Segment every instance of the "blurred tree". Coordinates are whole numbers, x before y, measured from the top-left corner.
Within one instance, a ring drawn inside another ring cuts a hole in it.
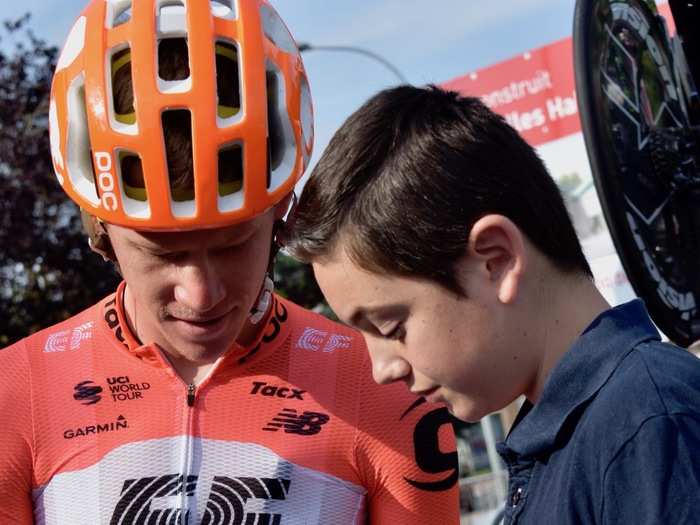
[[[43,327],[56,323],[88,306],[114,289],[118,280],[112,268],[90,252],[83,233],[77,208],[66,199],[53,174],[47,128],[51,76],[57,59],[57,48],[48,45],[28,29],[29,14],[15,22],[4,22],[0,36],[0,182],[0,346],[4,346]]]
[[[31,16],[27,14],[19,20],[4,22],[0,30],[0,348],[42,328],[52,325],[88,307],[115,289],[120,279],[111,266],[89,250],[77,207],[67,199],[55,178],[51,161],[48,128],[50,82],[59,51],[35,36],[27,25]],[[321,295],[309,268],[281,254],[275,272],[278,282],[284,279],[284,285],[278,286],[279,292],[309,309],[321,302]]]
[[[277,257],[274,270],[274,277],[276,289],[279,294],[308,309],[313,310],[332,319],[337,320],[337,318],[327,304],[317,283],[310,265],[300,263],[283,252],[280,252]]]

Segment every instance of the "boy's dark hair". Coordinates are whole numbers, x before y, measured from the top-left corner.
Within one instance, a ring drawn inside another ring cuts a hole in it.
[[[462,292],[454,274],[455,263],[465,252],[471,228],[478,219],[487,214],[501,214],[513,221],[536,247],[563,272],[592,275],[558,188],[535,152],[502,117],[491,111],[477,98],[467,97],[432,86],[425,88],[402,86],[378,93],[353,114],[335,134],[305,186],[285,236],[288,250],[296,257],[307,262],[330,255],[341,235],[349,257],[360,267],[370,271],[428,278],[458,293]]]

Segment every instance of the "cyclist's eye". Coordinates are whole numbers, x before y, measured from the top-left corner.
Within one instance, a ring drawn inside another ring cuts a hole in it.
[[[224,256],[229,255],[236,252],[236,251],[240,249],[241,245],[242,244],[233,244],[235,245],[231,245],[220,248],[215,251],[215,254]]]
[[[183,260],[186,256],[186,252],[152,252],[151,255],[157,259],[167,262],[177,262]]]

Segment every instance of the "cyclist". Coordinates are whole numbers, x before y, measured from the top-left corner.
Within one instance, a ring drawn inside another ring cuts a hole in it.
[[[685,350],[662,343],[639,299],[611,309],[596,288],[558,188],[533,150],[508,124],[478,100],[441,89],[404,86],[378,93],[339,128],[306,184],[284,235],[292,254],[311,262],[322,290],[338,316],[363,331],[372,360],[375,380],[382,383],[406,382],[410,390],[432,401],[444,401],[456,417],[472,422],[525,396],[524,404],[506,440],[498,448],[510,472],[506,522],[523,524],[696,523],[700,470],[700,361]]]
[[[360,335],[274,295],[268,271],[275,231],[311,152],[312,116],[307,81],[297,47],[275,10],[264,0],[201,2],[94,0],[88,4],[71,31],[56,67],[49,112],[53,162],[60,185],[83,210],[93,250],[116,263],[124,280],[115,293],[67,321],[40,332],[0,352],[0,408],[4,423],[0,463],[1,523],[172,523],[235,524],[458,523],[457,462],[447,411],[398,390],[377,392]]]

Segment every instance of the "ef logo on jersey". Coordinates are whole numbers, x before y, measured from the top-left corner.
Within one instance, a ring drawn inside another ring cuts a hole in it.
[[[171,475],[146,477],[138,479],[129,479],[124,482],[120,497],[109,522],[113,525],[129,525],[139,523],[190,524],[194,522],[191,510],[174,507],[173,502],[194,498],[199,479],[196,475],[169,474]],[[280,502],[287,499],[291,483],[290,479],[243,477],[215,476],[211,484],[209,497],[202,517],[199,523],[209,525],[256,524],[280,525],[282,521],[282,514],[246,509],[247,502],[258,500],[275,500]]]

